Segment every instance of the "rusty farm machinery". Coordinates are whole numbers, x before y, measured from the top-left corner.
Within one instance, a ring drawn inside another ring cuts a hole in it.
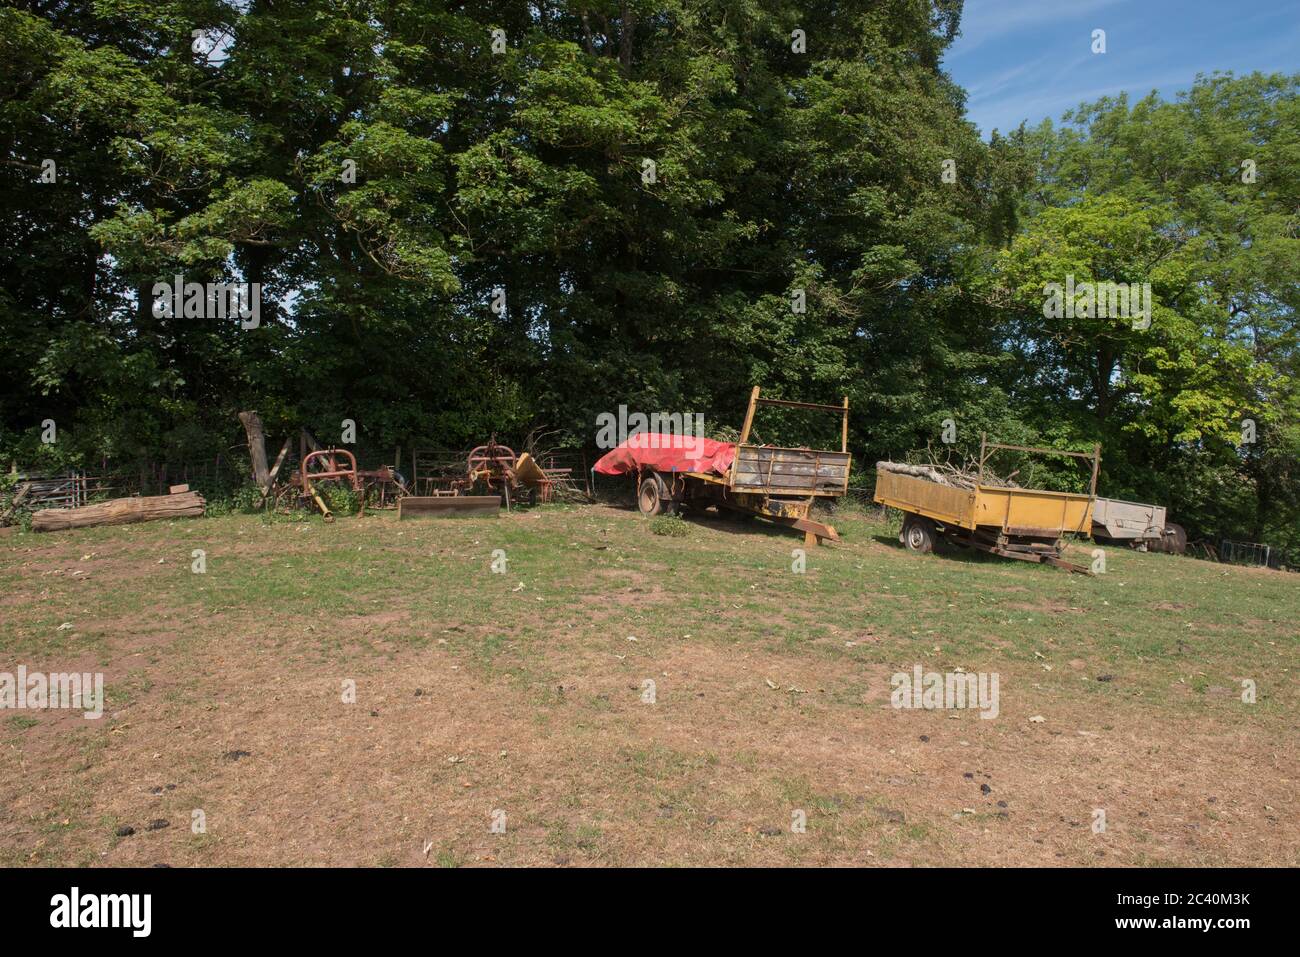
[[[385,465],[373,470],[358,469],[354,454],[350,450],[334,448],[316,448],[302,458],[299,468],[292,472],[286,481],[275,484],[267,498],[276,511],[287,512],[299,506],[318,509],[326,521],[333,521],[333,512],[323,494],[332,482],[355,495],[359,514],[363,514],[368,506],[379,509],[398,507],[407,490],[404,480],[394,467]]]
[[[254,480],[265,508],[283,513],[302,508],[318,510],[327,521],[333,521],[333,511],[328,500],[338,488],[353,496],[360,514],[368,508],[394,508],[409,491],[407,482],[395,466],[383,465],[376,469],[359,469],[354,452],[346,449],[321,447],[307,429],[300,429],[298,439],[298,465],[283,480],[280,476],[293,445],[293,436],[286,438],[273,464],[268,467],[263,425],[256,411],[239,412],[239,419],[246,429]]]
[[[543,466],[531,452],[518,453],[497,441],[495,435],[487,442],[459,455],[449,467],[439,468],[436,475],[422,474],[420,452],[414,453],[414,480],[409,483],[397,465],[383,465],[374,469],[360,469],[355,454],[347,448],[321,447],[306,428],[299,430],[297,467],[281,478],[294,443],[293,436],[286,438],[273,464],[268,465],[263,424],[256,412],[249,411],[238,414],[247,434],[254,479],[265,508],[286,513],[298,508],[319,511],[327,521],[333,521],[332,501],[340,490],[352,499],[360,514],[370,509],[396,508],[400,517],[418,514],[459,514],[494,511],[525,499],[529,504],[550,502],[559,494],[577,491],[569,468],[555,467],[554,460]],[[400,461],[400,448],[394,457]]]
[[[551,502],[560,491],[572,490],[571,468],[542,467],[529,452],[517,453],[511,448],[497,442],[494,434],[488,443],[474,447],[467,455],[462,468],[435,476],[423,476],[417,455],[415,488],[425,494],[405,496],[399,505],[399,515],[432,513],[461,514],[476,512],[491,512],[524,500],[531,504]]]

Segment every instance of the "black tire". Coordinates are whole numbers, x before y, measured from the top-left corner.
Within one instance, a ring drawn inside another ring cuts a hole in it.
[[[1183,527],[1175,523],[1167,523],[1164,528],[1164,533],[1162,541],[1162,550],[1170,554],[1181,555],[1186,552],[1187,544],[1187,533]]]
[[[637,500],[638,510],[644,515],[651,517],[659,514],[664,511],[664,499],[663,494],[665,490],[662,481],[657,474],[652,472],[644,474],[638,488]]]
[[[921,553],[928,553],[933,551],[937,535],[934,525],[928,519],[911,517],[905,521],[902,531],[903,544],[910,551]]]

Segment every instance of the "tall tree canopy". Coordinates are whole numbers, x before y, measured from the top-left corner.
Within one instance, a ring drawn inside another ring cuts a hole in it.
[[[1296,314],[1300,301],[1300,76],[1205,77],[1172,103],[1150,96],[1132,105],[1123,96],[1080,107],[1060,129],[1046,123],[1025,139],[1038,160],[1037,183],[1024,197],[1025,225],[984,278],[1006,309],[1002,329],[1014,354],[1017,406],[1032,409],[1035,395],[1047,398],[1032,422],[1045,433],[1101,440],[1107,451],[1107,491],[1114,496],[1166,502],[1201,534],[1250,538],[1292,548],[1300,545],[1300,355]],[[1149,328],[1111,317],[1044,318],[1044,285],[1069,276],[1080,282],[1150,282],[1153,304]]]
[[[1111,493],[1166,500],[1198,531],[1300,542],[1297,537],[1296,194],[1299,171],[1295,77],[1207,77],[1176,101],[1106,99],[1052,125],[982,142],[964,115],[964,95],[939,66],[961,23],[959,0],[855,0],[835,4],[761,0],[548,0],[464,3],[435,0],[28,0],[0,8],[0,273],[0,453],[25,466],[192,458],[235,443],[239,408],[257,407],[273,433],[305,423],[329,434],[350,417],[365,448],[467,444],[544,425],[589,445],[597,414],[619,407],[705,412],[716,425],[737,423],[749,388],[824,401],[851,396],[853,449],[864,462],[937,442],[943,420],[954,419],[964,443],[979,435],[1106,447],[1104,486]],[[1046,318],[1043,286],[1075,280],[1151,283],[1154,321],[1145,331],[1093,317]],[[194,281],[243,280],[262,284],[260,326],[156,313],[152,288],[177,274]],[[44,419],[58,423],[58,444],[39,442]],[[1244,419],[1259,426],[1255,443],[1241,442]]]

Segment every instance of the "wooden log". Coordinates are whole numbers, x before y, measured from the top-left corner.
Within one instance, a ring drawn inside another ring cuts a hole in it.
[[[169,494],[182,494],[190,491],[189,484],[180,484],[178,485],[173,485],[169,486]]]
[[[121,524],[204,515],[205,501],[196,491],[170,495],[117,499],[76,508],[44,509],[33,514],[32,527],[34,531],[53,531],[77,528]]]
[[[503,500],[498,496],[405,496],[398,500],[398,520],[410,517],[429,515],[434,516],[477,514],[498,514]]]

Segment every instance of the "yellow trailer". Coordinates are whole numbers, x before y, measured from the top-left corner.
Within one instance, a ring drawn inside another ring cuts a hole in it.
[[[989,443],[982,436],[978,478],[973,488],[944,485],[915,473],[924,470],[885,462],[878,463],[874,501],[905,513],[900,541],[911,551],[931,552],[939,534],[959,544],[1011,558],[1047,563],[1086,574],[1089,569],[1063,560],[1066,535],[1090,536],[1100,457],[1100,444],[1090,454]],[[998,449],[1092,459],[1090,493],[1084,494],[1000,486],[985,483],[985,468],[989,454]]]

